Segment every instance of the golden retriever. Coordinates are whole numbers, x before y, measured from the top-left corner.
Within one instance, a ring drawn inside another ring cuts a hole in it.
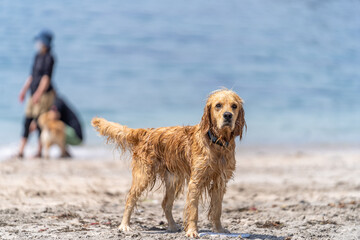
[[[168,231],[178,231],[179,229],[172,216],[172,209],[174,201],[187,183],[188,189],[183,221],[187,237],[198,237],[198,203],[202,193],[207,193],[210,198],[210,204],[208,216],[213,225],[213,232],[229,232],[221,225],[222,202],[227,182],[232,178],[235,167],[235,139],[238,135],[242,139],[243,130],[246,125],[243,101],[235,92],[225,89],[215,91],[209,95],[200,124],[193,126],[181,126],[144,129],[134,129],[99,118],[93,118],[92,124],[101,135],[106,136],[108,141],[115,143],[124,151],[129,150],[132,154],[132,185],[127,197],[124,215],[119,229],[126,232],[131,230],[129,226],[131,213],[138,199],[146,188],[151,190],[158,178],[165,185],[166,191],[162,205],[168,224]]]
[[[62,121],[58,120],[56,116],[55,117],[56,112],[50,111],[44,113],[40,115],[37,121],[38,124],[41,129],[41,133],[40,138],[41,143],[44,148],[44,156],[45,158],[49,158],[49,150],[51,146],[55,144],[59,146],[61,151],[61,157],[68,157],[68,154],[66,150],[66,144],[65,125]]]

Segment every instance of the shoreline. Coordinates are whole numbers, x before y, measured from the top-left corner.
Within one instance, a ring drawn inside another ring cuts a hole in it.
[[[247,152],[245,153],[270,152],[279,152],[284,153],[309,151],[313,152],[322,151],[348,151],[355,152],[360,151],[360,143],[304,143],[278,143],[266,144],[242,143],[237,140],[236,145],[236,153]],[[107,159],[122,155],[115,146],[114,144],[106,144],[104,140],[103,142],[86,144],[74,147],[70,146],[70,150],[75,160],[97,160],[101,158]],[[10,160],[16,152],[18,148],[18,143],[11,143],[9,144],[0,145],[0,162]],[[36,148],[36,144],[32,142],[25,150],[25,159],[30,159],[35,154]],[[57,159],[59,154],[59,149],[56,147],[52,147],[50,151],[50,157],[53,159]]]

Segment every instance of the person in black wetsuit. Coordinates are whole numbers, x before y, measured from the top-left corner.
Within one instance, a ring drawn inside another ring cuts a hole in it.
[[[48,31],[43,31],[35,37],[36,45],[38,51],[35,57],[31,73],[24,85],[19,95],[19,101],[23,102],[28,91],[30,91],[31,96],[27,103],[26,107],[23,132],[19,151],[16,157],[22,158],[27,141],[29,136],[31,123],[36,120],[41,114],[48,111],[52,105],[55,98],[55,92],[53,88],[51,80],[55,61],[51,51],[51,43],[54,35]],[[41,153],[42,147],[39,139],[39,145],[37,153],[34,157],[41,157]],[[40,129],[38,127],[39,133],[40,137]]]
[[[55,118],[60,120],[63,121],[66,125],[66,143],[72,145],[78,145],[82,143],[83,139],[83,135],[81,125],[78,118],[72,109],[67,105],[63,99],[58,96],[57,96],[55,100],[53,105],[50,110],[54,112],[55,114],[54,113]]]

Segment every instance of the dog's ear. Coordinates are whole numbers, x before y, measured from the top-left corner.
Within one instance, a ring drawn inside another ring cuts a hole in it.
[[[242,134],[243,136],[244,127],[247,131],[247,127],[245,119],[245,112],[243,106],[241,106],[237,119],[236,118],[234,133],[235,137],[238,136],[240,137],[240,141],[242,138]]]
[[[200,124],[201,131],[205,134],[206,133],[210,130],[211,126],[211,105],[209,104],[207,104],[204,109],[204,111]]]

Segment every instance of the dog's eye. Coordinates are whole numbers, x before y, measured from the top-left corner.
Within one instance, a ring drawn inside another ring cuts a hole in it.
[[[216,106],[216,108],[221,108],[222,105],[219,103],[217,103]]]
[[[232,106],[233,109],[236,109],[237,107],[236,103],[235,105],[234,103]]]

